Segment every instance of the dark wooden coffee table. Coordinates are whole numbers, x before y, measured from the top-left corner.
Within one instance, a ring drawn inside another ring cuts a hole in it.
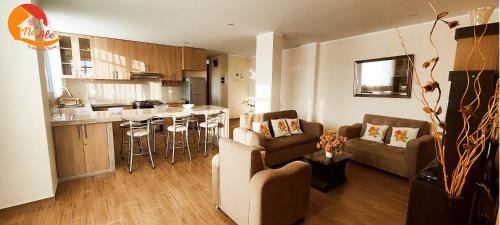
[[[316,188],[324,192],[328,191],[332,188],[340,184],[344,183],[347,179],[345,175],[345,167],[347,160],[353,156],[353,154],[346,152],[342,152],[339,154],[334,154],[332,158],[327,158],[324,151],[319,151],[303,156],[312,167],[312,176],[311,185]]]

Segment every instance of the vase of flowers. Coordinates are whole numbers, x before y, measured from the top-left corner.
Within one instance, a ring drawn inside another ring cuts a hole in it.
[[[321,135],[320,140],[317,144],[317,148],[319,149],[323,149],[325,152],[325,156],[328,158],[332,158],[334,154],[340,154],[342,151],[345,144],[347,140],[347,138],[343,136],[339,136],[336,130],[334,129],[329,129],[325,134]]]

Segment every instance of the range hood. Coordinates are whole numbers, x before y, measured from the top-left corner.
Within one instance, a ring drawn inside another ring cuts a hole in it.
[[[142,72],[132,72],[130,78],[133,79],[160,79],[162,75],[160,73]]]

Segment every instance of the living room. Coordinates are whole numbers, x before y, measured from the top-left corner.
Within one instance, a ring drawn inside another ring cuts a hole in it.
[[[498,224],[498,55],[499,3],[495,1],[377,1],[373,2],[311,1],[157,1],[109,1],[17,0],[2,3],[3,41],[1,90],[3,129],[1,137],[0,178],[0,224],[357,224]]]

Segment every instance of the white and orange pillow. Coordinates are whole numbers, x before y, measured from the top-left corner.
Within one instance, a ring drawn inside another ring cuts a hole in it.
[[[300,124],[300,120],[298,118],[290,119],[287,118],[286,120],[289,130],[292,135],[297,134],[301,134],[304,132],[301,129]]]
[[[276,138],[284,136],[290,136],[291,134],[288,127],[287,123],[285,119],[278,119],[274,120],[271,120],[272,130],[273,128],[274,137]]]
[[[385,137],[386,132],[388,128],[388,125],[375,125],[368,123],[366,125],[366,129],[361,139],[371,141],[382,143]]]
[[[268,138],[268,140],[273,138],[273,136],[271,135],[269,126],[268,121],[262,121],[260,122],[252,122],[252,129],[255,133],[256,132],[260,133],[264,135],[267,140]]]
[[[407,143],[411,140],[416,139],[419,131],[419,128],[399,127],[393,127],[390,141],[389,145],[397,147],[406,148]]]

